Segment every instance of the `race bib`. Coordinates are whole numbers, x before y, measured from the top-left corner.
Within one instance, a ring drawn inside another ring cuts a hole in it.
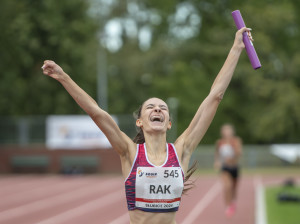
[[[179,206],[183,188],[183,178],[182,173],[180,167],[138,167],[136,175],[136,207],[151,209],[171,209]]]

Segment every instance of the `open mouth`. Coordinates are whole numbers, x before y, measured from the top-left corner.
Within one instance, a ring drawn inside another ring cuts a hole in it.
[[[162,123],[164,120],[163,116],[155,115],[151,117],[150,116],[150,121],[153,122],[158,122]]]

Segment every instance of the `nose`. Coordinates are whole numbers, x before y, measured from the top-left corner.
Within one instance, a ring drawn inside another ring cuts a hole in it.
[[[161,110],[159,107],[157,107],[153,110],[158,113],[162,111]]]

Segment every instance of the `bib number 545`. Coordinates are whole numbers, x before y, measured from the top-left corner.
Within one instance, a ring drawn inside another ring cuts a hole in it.
[[[178,178],[179,176],[178,170],[165,170],[164,173],[164,178],[172,177],[173,178]]]

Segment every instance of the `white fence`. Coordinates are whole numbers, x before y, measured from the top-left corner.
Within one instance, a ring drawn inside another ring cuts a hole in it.
[[[23,146],[29,146],[33,144],[39,144],[44,145],[46,142],[46,116],[29,116],[18,118],[6,117],[0,117],[0,151],[1,149],[1,145],[5,145],[9,144]],[[295,145],[287,145],[288,147],[283,147],[283,145],[279,145],[280,150],[274,148],[274,145],[244,145],[241,163],[242,167],[263,167],[274,166],[295,165],[300,167],[300,155],[299,151],[295,152],[299,156],[291,162],[283,157],[285,156],[295,154],[287,149],[291,146],[295,149]],[[197,160],[200,168],[211,168],[214,160],[214,145],[200,145],[193,155],[192,160]],[[132,137],[136,134],[134,118],[130,115],[118,115],[116,118],[121,129],[131,137]],[[300,151],[300,146],[296,144],[296,146]],[[172,138],[173,133],[169,133]]]

